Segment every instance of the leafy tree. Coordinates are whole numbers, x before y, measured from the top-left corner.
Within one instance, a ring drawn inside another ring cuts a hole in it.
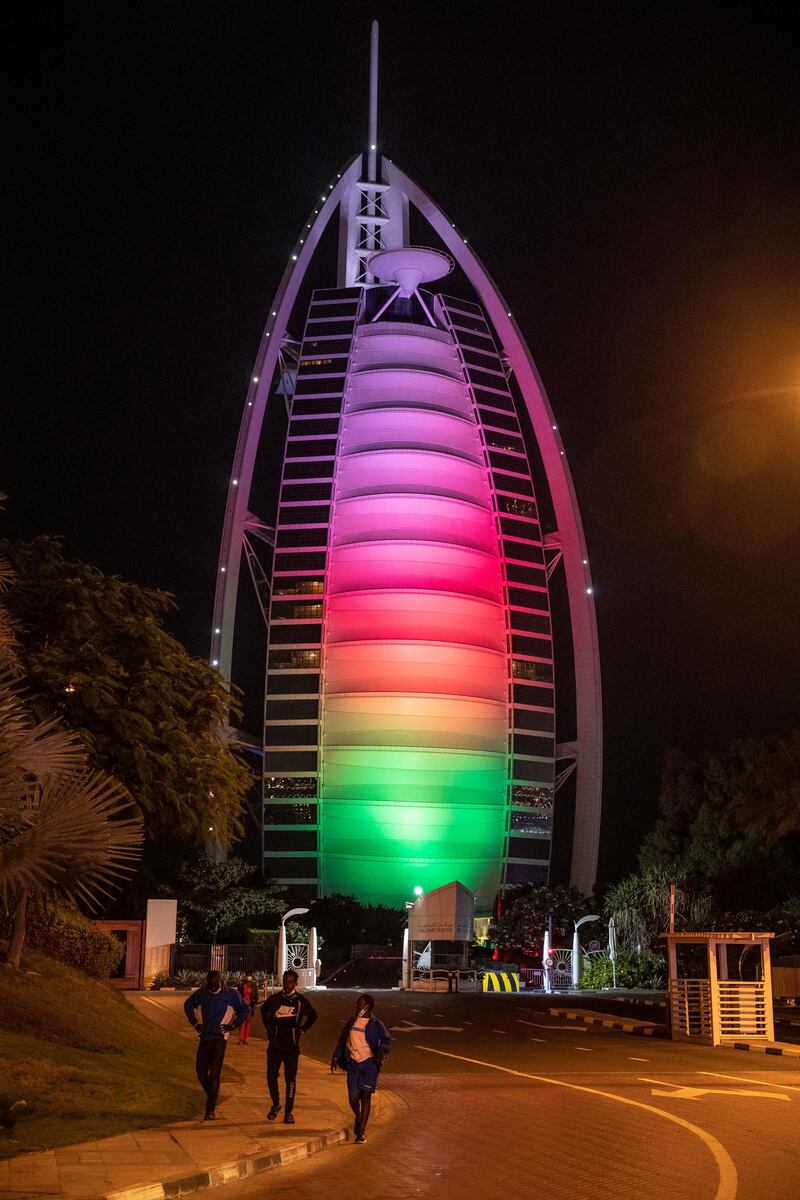
[[[355,944],[364,944],[385,946],[395,949],[400,953],[407,914],[404,910],[397,910],[383,905],[365,905],[352,895],[332,894],[312,901],[309,914],[300,918],[300,923],[309,927],[313,925],[324,940],[325,948],[321,955],[326,967],[336,966],[350,958],[351,947]]]
[[[735,827],[748,834],[755,834],[769,847],[774,847],[785,835],[800,832],[800,728],[785,737],[776,736],[761,740],[750,739],[735,742],[726,755],[709,759],[706,769],[706,790],[711,800],[729,807]]]
[[[500,911],[489,930],[490,938],[499,945],[522,953],[537,954],[541,952],[542,939],[552,915],[554,945],[572,938],[573,922],[592,912],[593,900],[572,888],[523,885],[513,891],[507,888],[500,904]]]
[[[710,910],[710,895],[707,888],[693,885],[685,870],[678,866],[650,866],[636,874],[632,874],[611,887],[607,892],[604,903],[604,914],[609,918],[613,916],[620,944],[625,950],[634,951],[639,949],[657,951],[662,944],[658,936],[669,928],[670,900],[671,884],[676,883],[675,904],[676,929],[700,928],[708,925]]]
[[[162,626],[174,603],[168,594],[105,575],[94,566],[65,559],[59,541],[42,536],[29,543],[4,545],[17,577],[9,593],[9,608],[19,628],[19,655],[31,689],[30,707],[39,720],[56,711],[64,725],[79,732],[94,766],[110,772],[125,785],[143,819],[148,837],[175,834],[203,844],[212,827],[216,842],[226,848],[242,831],[242,803],[253,776],[222,735],[228,718],[240,712],[220,676],[202,661],[193,658]]]
[[[25,939],[29,905],[44,906],[59,900],[93,907],[136,862],[141,841],[141,820],[131,813],[131,798],[121,784],[104,772],[90,769],[86,751],[75,734],[64,730],[51,717],[36,722],[19,695],[18,687],[21,671],[15,638],[17,628],[0,602],[0,903],[14,912],[7,962],[18,968]],[[0,590],[12,580],[6,563],[0,571]]]
[[[244,883],[257,873],[255,869],[239,858],[233,857],[224,862],[215,862],[206,854],[201,854],[196,861],[183,866],[178,894],[179,907],[188,918],[188,931],[192,940],[217,942],[221,937],[242,935],[254,917],[263,918],[282,913],[285,907],[283,889],[274,884],[259,887]]]
[[[790,893],[800,890],[800,736],[797,730],[787,737],[735,742],[725,754],[693,758],[674,752],[667,758],[661,791],[659,820],[642,845],[639,860],[644,871],[676,865],[687,879],[701,880],[709,884],[715,910],[768,909]]]

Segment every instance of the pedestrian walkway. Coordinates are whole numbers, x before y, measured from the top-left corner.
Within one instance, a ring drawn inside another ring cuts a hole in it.
[[[158,1200],[231,1182],[304,1157],[352,1137],[352,1116],[341,1077],[333,1077],[327,1068],[307,1058],[302,1058],[294,1127],[265,1120],[269,1104],[265,1084],[264,1041],[228,1047],[216,1122],[202,1122],[202,1096],[198,1085],[198,1119],[21,1156],[0,1162],[0,1199],[11,1200]],[[129,997],[142,1013],[180,1034],[197,1040],[176,1011],[159,1005],[143,994]],[[400,1102],[388,1091],[377,1096],[371,1126],[376,1131],[391,1119]]]

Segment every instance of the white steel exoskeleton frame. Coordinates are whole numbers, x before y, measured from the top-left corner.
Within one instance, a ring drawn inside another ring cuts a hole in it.
[[[248,533],[265,527],[248,509],[253,473],[268,399],[272,390],[281,344],[301,285],[323,233],[338,208],[340,215],[339,287],[373,282],[365,270],[368,254],[378,248],[392,248],[407,244],[408,207],[411,203],[429,224],[470,282],[490,320],[525,403],[543,463],[558,528],[548,536],[549,568],[562,562],[568,594],[575,667],[577,741],[556,747],[561,766],[556,786],[576,770],[576,802],[570,880],[580,891],[591,893],[595,880],[600,825],[602,782],[602,717],[600,668],[594,598],[581,519],[570,471],[549,401],[530,352],[496,284],[466,240],[427,193],[390,160],[383,159],[381,182],[374,179],[371,160],[364,179],[360,154],[347,165],[326,190],[292,252],[267,321],[246,400],[229,489],[218,570],[210,661],[226,679],[230,678],[238,586],[242,553]]]

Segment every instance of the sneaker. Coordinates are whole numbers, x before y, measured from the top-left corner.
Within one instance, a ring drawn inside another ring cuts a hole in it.
[[[206,1121],[216,1120],[217,1119],[215,1111],[206,1112],[203,1119]]]
[[[271,1121],[275,1120],[280,1110],[281,1106],[279,1105],[272,1105],[267,1115],[267,1119]]]
[[[287,1124],[295,1124],[295,1118],[291,1112],[287,1112],[284,1117],[283,1121]]]
[[[355,1138],[354,1144],[363,1144],[366,1142],[366,1138],[365,1134],[361,1133]]]

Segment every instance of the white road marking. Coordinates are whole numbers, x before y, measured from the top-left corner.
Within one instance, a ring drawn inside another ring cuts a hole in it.
[[[690,1086],[683,1086],[653,1079],[640,1078],[640,1082],[648,1082],[662,1085],[658,1088],[651,1088],[651,1095],[677,1099],[698,1100],[708,1095],[713,1096],[734,1096],[755,1097],[763,1099],[773,1099],[789,1102],[789,1097],[783,1094],[758,1092],[751,1089],[701,1088]],[[663,1090],[668,1087],[674,1090]]]
[[[550,1084],[608,1099],[621,1104],[637,1108],[678,1125],[697,1136],[714,1157],[719,1175],[719,1184],[713,1200],[735,1200],[738,1180],[735,1164],[725,1147],[708,1131],[675,1114],[653,1105],[586,1085],[580,1085],[549,1076],[519,1071],[483,1060],[479,1060],[417,1044],[417,1049],[516,1076]]]
[[[535,1027],[555,1031],[561,1031],[568,1032],[574,1035],[576,1031],[574,1026],[558,1025],[547,1024],[536,1022],[532,1022],[518,1019],[518,1023],[521,1023],[531,1027]]]
[[[470,1026],[474,1023],[465,1020],[461,1023],[466,1026],[468,1025]]]
[[[546,1040],[541,1038],[535,1037],[529,1037],[529,1041],[545,1044]]]
[[[767,1087],[775,1087],[797,1092],[800,1092],[800,1087],[776,1081],[766,1081],[715,1072],[700,1071],[698,1074],[718,1077],[738,1082],[744,1082]]]
[[[629,1061],[647,1062],[651,1060],[634,1056],[629,1056]]]
[[[464,1030],[460,1027],[442,1026],[426,1026],[404,1021],[403,1025],[397,1025],[390,1028],[392,1032],[404,1032],[432,1031],[436,1032],[445,1031],[461,1032]]]
[[[499,1029],[495,1029],[491,1031],[494,1033],[501,1034],[505,1034],[508,1032],[507,1031]]]
[[[588,1052],[593,1052],[593,1050],[592,1049],[579,1046],[575,1046],[574,1049],[579,1051]]]

